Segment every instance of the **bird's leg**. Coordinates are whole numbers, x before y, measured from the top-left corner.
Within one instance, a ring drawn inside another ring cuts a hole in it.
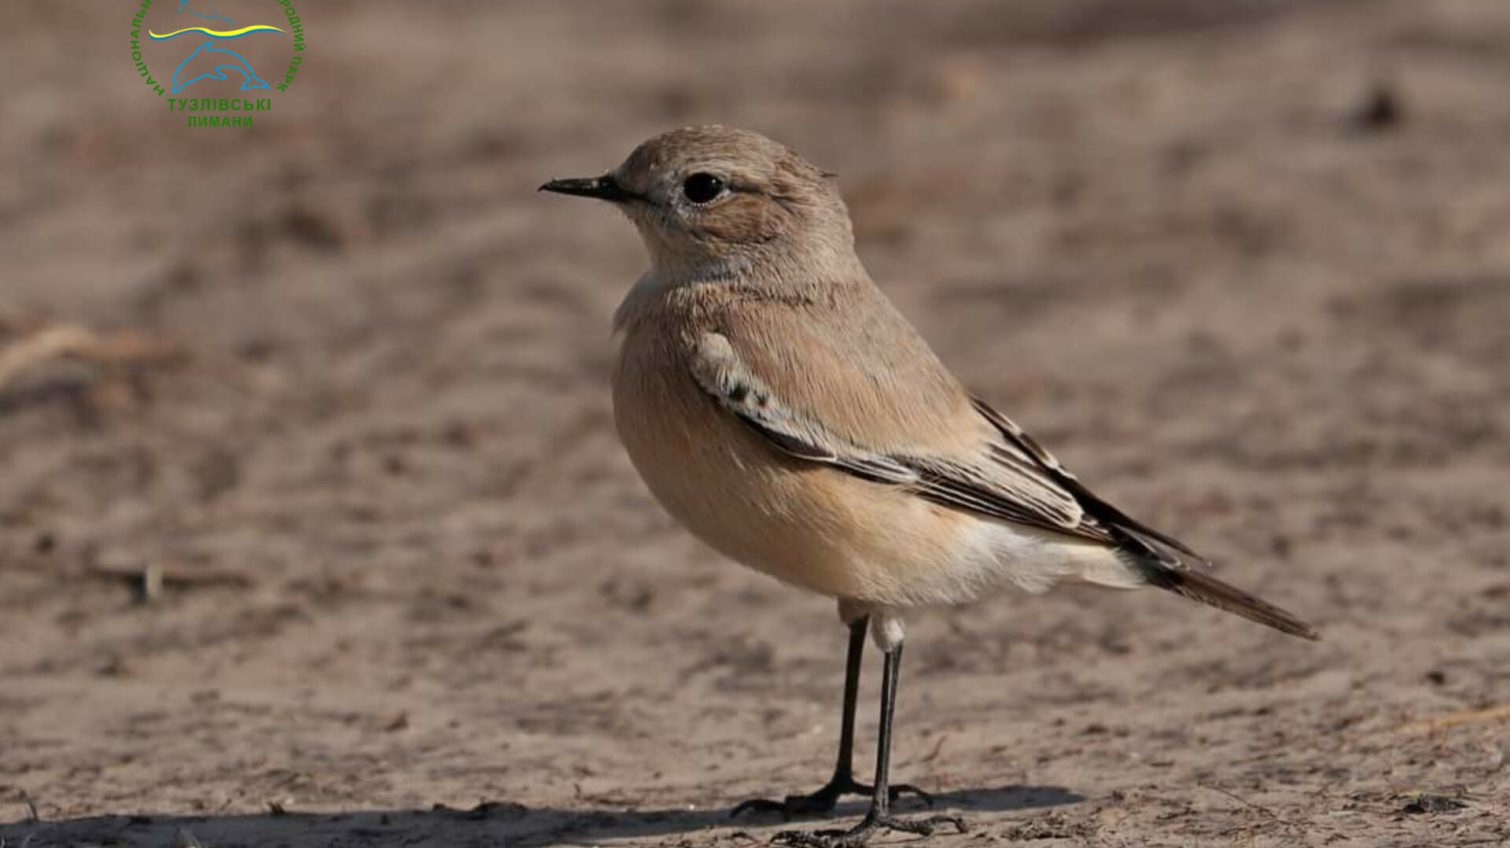
[[[848,624],[850,632],[846,665],[841,731],[837,761],[833,775],[827,784],[815,792],[805,795],[789,795],[784,800],[754,799],[743,801],[731,811],[731,817],[746,812],[776,812],[787,818],[827,814],[833,810],[841,796],[848,794],[872,795],[872,788],[855,780],[852,771],[852,757],[858,688],[869,617],[864,615]],[[889,789],[889,801],[910,792],[931,805],[931,799],[926,792],[908,784],[901,784]]]
[[[890,805],[893,796],[888,787],[888,775],[894,708],[902,648],[899,642],[886,653],[881,696],[880,727],[877,750],[876,771],[870,808],[862,821],[849,830],[787,831],[777,834],[776,842],[806,848],[853,848],[864,844],[876,833],[887,830],[918,834],[925,836],[931,835],[940,825],[952,825],[960,834],[967,831],[962,819],[956,816],[938,815],[915,819],[897,819],[891,813]]]

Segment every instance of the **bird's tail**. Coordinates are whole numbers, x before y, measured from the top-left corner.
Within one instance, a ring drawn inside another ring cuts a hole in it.
[[[1320,638],[1315,628],[1288,612],[1255,596],[1200,571],[1154,567],[1143,569],[1149,583],[1182,596],[1243,617],[1293,636],[1315,641]]]

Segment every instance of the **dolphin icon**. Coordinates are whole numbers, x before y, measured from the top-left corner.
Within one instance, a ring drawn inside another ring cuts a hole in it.
[[[243,78],[240,90],[269,88],[269,84],[258,76],[244,57],[234,51],[216,46],[214,40],[205,40],[175,68],[171,78],[171,92],[176,94],[194,83],[207,78],[222,80],[229,79],[225,71],[237,71]]]

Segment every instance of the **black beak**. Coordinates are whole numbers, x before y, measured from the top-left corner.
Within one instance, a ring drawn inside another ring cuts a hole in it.
[[[563,194],[595,198],[620,203],[641,198],[640,196],[621,188],[610,174],[593,178],[580,178],[554,179],[541,186],[539,190]]]

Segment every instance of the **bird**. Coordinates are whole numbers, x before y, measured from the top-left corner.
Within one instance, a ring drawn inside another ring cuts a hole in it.
[[[1093,492],[1012,420],[963,386],[871,279],[856,253],[853,227],[834,174],[817,168],[785,145],[752,131],[721,124],[674,129],[643,142],[617,167],[599,176],[549,180],[539,190],[605,201],[625,213],[641,235],[650,264],[629,290],[612,319],[617,348],[611,380],[614,424],[631,462],[659,503],[691,533],[728,558],[791,585],[832,598],[849,633],[838,761],[830,781],[815,792],[744,802],[732,814],[775,812],[787,817],[829,814],[843,794],[869,795],[865,817],[851,828],[782,832],[777,841],[814,848],[850,848],[888,830],[927,835],[946,825],[964,833],[966,822],[954,816],[901,817],[892,808],[901,793],[927,794],[890,780],[889,762],[907,613],[923,608],[962,604],[1011,586],[1037,594],[1065,581],[1121,588],[1155,586],[1303,639],[1319,639],[1316,629],[1290,613],[1208,574],[1209,562],[1183,542],[1132,517]],[[884,657],[874,779],[868,786],[854,779],[851,762],[857,690],[867,632]]]

